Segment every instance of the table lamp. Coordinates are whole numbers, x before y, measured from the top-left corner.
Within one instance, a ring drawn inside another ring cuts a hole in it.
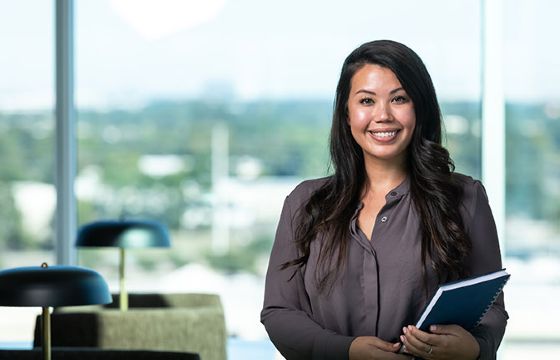
[[[170,247],[170,238],[166,227],[160,223],[155,221],[139,220],[120,220],[116,221],[108,220],[103,221],[96,221],[82,226],[79,231],[76,246],[81,247],[115,247],[119,248],[119,283],[120,287],[119,302],[120,311],[126,311],[128,308],[128,295],[125,284],[125,273],[126,257],[125,250],[129,248],[164,247]]]
[[[41,266],[12,268],[0,271],[0,306],[13,306],[20,307],[41,306],[42,310],[41,322],[42,326],[42,344],[44,360],[51,360],[50,314],[49,307],[100,304],[106,304],[112,301],[107,284],[101,275],[93,270],[75,266],[49,266],[44,262]]]

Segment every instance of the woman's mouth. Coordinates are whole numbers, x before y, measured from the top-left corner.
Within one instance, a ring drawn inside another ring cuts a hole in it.
[[[396,136],[399,131],[400,130],[392,130],[388,131],[369,131],[369,132],[374,139],[381,142],[388,142],[393,140]]]

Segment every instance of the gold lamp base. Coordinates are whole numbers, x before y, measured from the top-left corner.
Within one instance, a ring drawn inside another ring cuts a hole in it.
[[[50,311],[49,307],[42,307],[42,344],[43,360],[51,360],[51,336],[50,315]]]

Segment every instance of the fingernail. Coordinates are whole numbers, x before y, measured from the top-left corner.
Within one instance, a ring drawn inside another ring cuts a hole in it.
[[[406,338],[402,335],[401,334],[400,338],[403,343],[404,343],[405,339]]]
[[[436,325],[431,325],[430,327],[430,331],[436,331],[437,329]]]
[[[408,330],[412,331],[413,330],[413,326],[409,325],[408,328]]]
[[[403,333],[405,333],[406,334],[408,330],[406,327],[403,327]]]
[[[400,343],[398,342],[396,343],[394,343],[393,346],[394,347],[396,348],[400,346]]]

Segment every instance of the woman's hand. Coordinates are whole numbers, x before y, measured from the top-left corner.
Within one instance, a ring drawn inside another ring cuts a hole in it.
[[[424,332],[414,326],[410,326],[403,328],[404,335],[401,335],[401,340],[405,346],[406,352],[423,359],[432,360],[443,360],[447,359],[460,360],[473,360],[478,358],[480,351],[479,345],[475,338],[467,331],[458,325],[432,325],[430,328],[431,333]]]
[[[382,359],[408,360],[413,359],[409,356],[395,353],[399,350],[401,343],[390,343],[373,336],[362,336],[354,339],[350,345],[349,354],[349,360],[384,360]]]

